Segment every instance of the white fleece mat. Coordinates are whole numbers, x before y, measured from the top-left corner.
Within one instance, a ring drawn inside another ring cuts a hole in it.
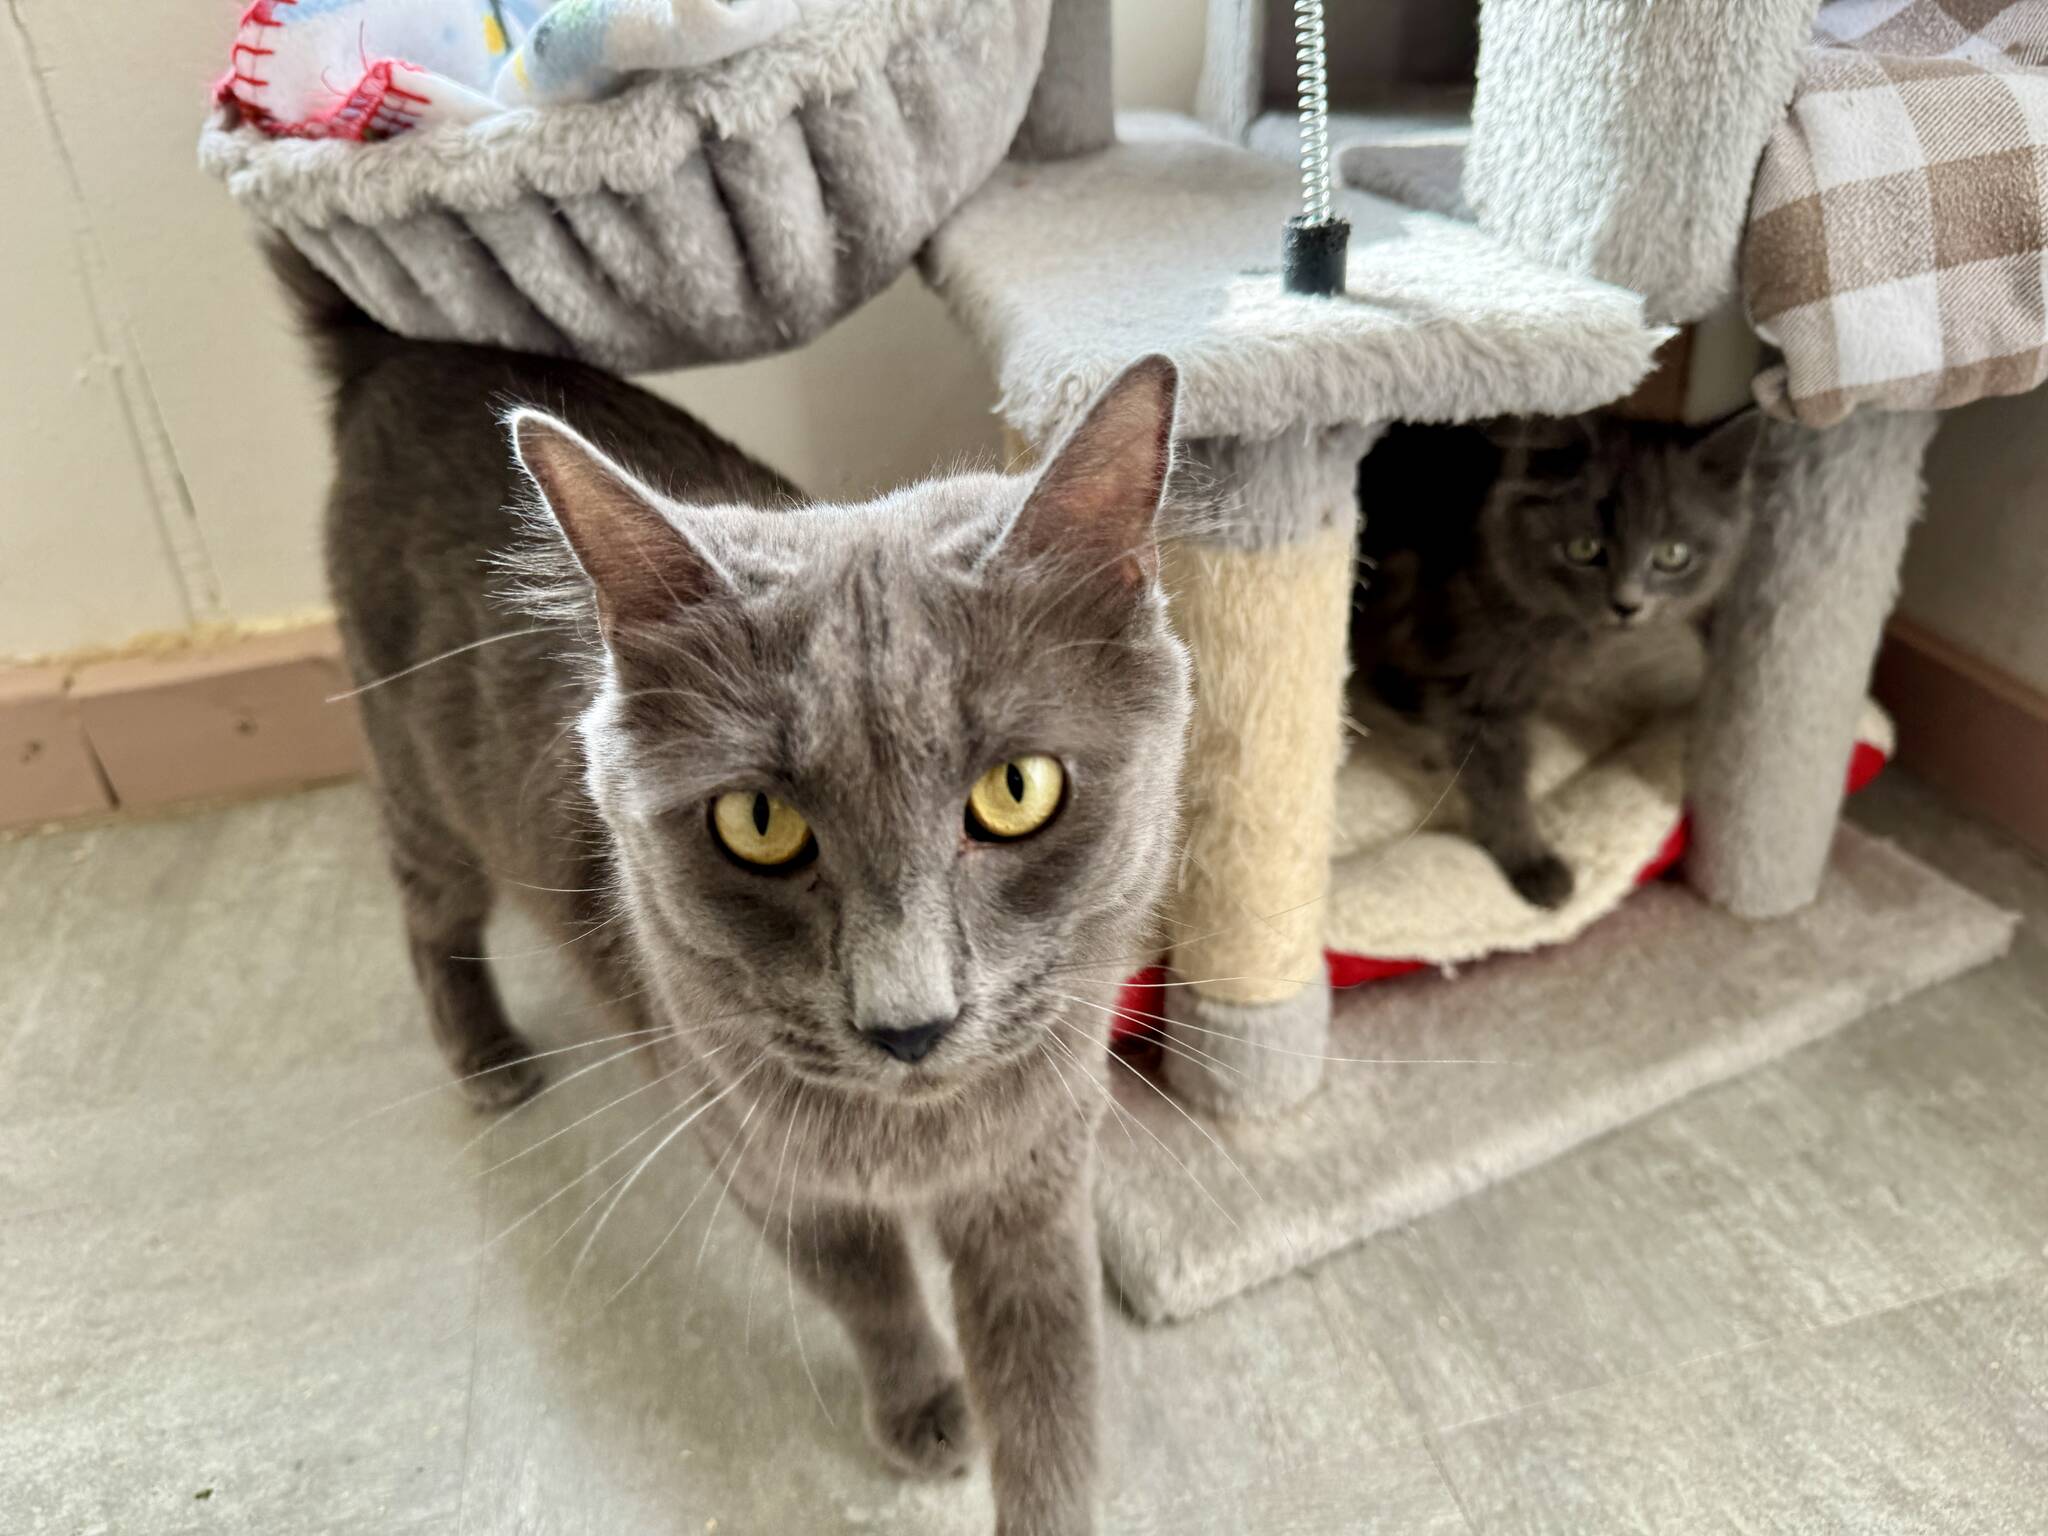
[[[2014,919],[1884,842],[1844,826],[1820,898],[1802,913],[1753,926],[1709,907],[1675,882],[1647,887],[1568,946],[1365,986],[1339,998],[1330,1051],[1325,1087],[1291,1114],[1263,1121],[1191,1120],[1129,1062],[1110,1069],[1127,1135],[1105,1123],[1097,1198],[1105,1265],[1132,1312],[1151,1322],[1185,1317],[1523,1170],[1841,1028],[1866,1012],[1998,956],[2010,943]]]
[[[1466,807],[1438,740],[1384,708],[1354,679],[1348,705],[1354,732],[1337,782],[1336,837],[1325,928],[1325,947],[1342,954],[1449,967],[1507,951],[1528,951],[1570,941],[1626,901],[1681,819],[1690,716],[1705,658],[1689,627],[1664,626],[1604,639],[1563,694],[1531,725],[1530,783],[1538,825],[1575,874],[1574,894],[1555,911],[1532,906],[1513,891],[1490,858],[1465,833]],[[1874,702],[1866,701],[1856,740],[1889,758],[1895,738],[1890,720]]]

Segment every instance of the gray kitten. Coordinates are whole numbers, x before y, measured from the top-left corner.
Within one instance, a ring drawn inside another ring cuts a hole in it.
[[[1759,417],[1753,409],[1706,433],[1598,418],[1511,421],[1487,428],[1395,428],[1360,469],[1366,525],[1361,551],[1375,568],[1353,625],[1354,662],[1386,702],[1420,717],[1441,736],[1471,811],[1471,831],[1524,900],[1551,909],[1569,899],[1574,877],[1535,827],[1528,785],[1528,718],[1603,632],[1700,619],[1725,586],[1743,547],[1750,519],[1749,468]]]
[[[375,778],[416,969],[440,1048],[479,1105],[510,1104],[541,1079],[477,955],[495,887],[530,898],[629,1025],[654,1030],[650,1054],[679,1092],[671,1137],[690,1124],[737,1170],[730,1190],[843,1322],[865,1372],[868,1428],[886,1460],[917,1476],[958,1472],[988,1436],[1000,1533],[1044,1536],[1093,1530],[1100,1287],[1089,1187],[1096,1115],[1108,1017],[1114,961],[1139,949],[1171,860],[1190,673],[1158,586],[1153,524],[1169,469],[1177,375],[1163,357],[1133,364],[1033,478],[970,474],[925,482],[861,505],[816,505],[681,412],[597,370],[500,351],[402,341],[374,326],[298,260],[279,259],[333,383],[338,471],[327,522],[329,571],[351,666],[364,684],[473,645],[361,696]],[[904,1238],[910,1220],[930,1219],[948,1261],[965,1378],[929,1321]],[[510,615],[492,591],[492,556],[517,543],[527,522]]]

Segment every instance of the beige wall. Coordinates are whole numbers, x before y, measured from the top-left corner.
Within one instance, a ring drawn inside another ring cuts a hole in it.
[[[1902,612],[2035,690],[2048,694],[2048,390],[2027,395],[1986,401],[1947,414],[1929,454],[1927,515],[1913,536],[1906,560]]]
[[[209,81],[217,75],[241,0],[159,0],[107,8],[49,0],[11,0],[0,12],[0,178],[9,195],[0,240],[0,657],[68,651],[196,622],[257,620],[312,609],[322,601],[314,531],[326,466],[318,409],[304,364],[236,210],[195,168],[193,147]],[[992,384],[935,299],[911,277],[798,356],[666,377],[657,386],[818,494],[855,494],[928,471],[936,463],[996,450]],[[1202,0],[1116,0],[1119,96],[1129,105],[1186,106],[1199,60]]]

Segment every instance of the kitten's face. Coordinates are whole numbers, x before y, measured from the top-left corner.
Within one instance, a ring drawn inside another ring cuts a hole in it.
[[[1746,538],[1749,520],[1747,466],[1756,423],[1753,411],[1702,437],[1661,429],[1590,420],[1526,424],[1505,446],[1502,472],[1482,515],[1482,544],[1495,574],[1531,612],[1573,620],[1584,628],[1627,627],[1692,617],[1710,605],[1726,585]]]
[[[660,595],[661,621],[633,634],[615,623],[607,678],[583,723],[593,796],[618,848],[627,903],[644,959],[710,1028],[686,1048],[721,1047],[740,1068],[761,1052],[804,1080],[882,1096],[950,1096],[1001,1064],[1043,1049],[1081,963],[1127,955],[1139,942],[1170,863],[1189,669],[1154,579],[1149,527],[1163,471],[1171,393],[1127,443],[1097,446],[1139,458],[1135,479],[1086,462],[1081,484],[1049,489],[1060,460],[1032,487],[995,475],[937,481],[866,506],[769,513],[726,508],[692,523],[723,590]],[[705,579],[703,568],[658,558],[656,572],[669,586]],[[1121,534],[1105,514],[1101,497],[1122,501]]]

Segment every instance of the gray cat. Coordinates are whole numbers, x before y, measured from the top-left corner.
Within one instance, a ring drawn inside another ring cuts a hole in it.
[[[1366,516],[1361,550],[1373,570],[1353,624],[1353,662],[1387,703],[1418,716],[1440,735],[1470,809],[1470,832],[1527,902],[1552,909],[1569,899],[1575,879],[1535,826],[1528,784],[1528,717],[1604,632],[1700,619],[1725,586],[1743,548],[1750,517],[1749,470],[1759,417],[1752,409],[1706,433],[1598,418],[1511,421],[1483,428],[1396,427],[1361,467],[1360,493]]]
[[[732,1193],[843,1322],[865,1372],[867,1421],[874,1442],[904,1472],[934,1477],[958,1472],[988,1438],[999,1532],[1051,1536],[1093,1530],[1100,1281],[1089,1182],[1114,962],[1139,948],[1170,866],[1190,669],[1166,621],[1152,528],[1169,467],[1177,374],[1150,357],[1126,370],[1034,478],[969,474],[919,483],[870,503],[819,505],[669,405],[593,369],[477,347],[399,341],[356,312],[333,288],[289,256],[278,258],[333,384],[338,471],[327,520],[329,570],[349,660],[362,683],[455,653],[361,695],[376,782],[411,949],[438,1043],[477,1104],[510,1104],[541,1081],[479,954],[493,890],[501,883],[536,903],[628,1025],[655,1030],[651,1054],[661,1072],[676,1072],[675,1135],[693,1118],[714,1156],[735,1158]],[[928,1218],[950,1263],[962,1367],[948,1357],[912,1273],[905,1223]],[[491,560],[523,536],[513,563],[515,613],[494,595]]]

